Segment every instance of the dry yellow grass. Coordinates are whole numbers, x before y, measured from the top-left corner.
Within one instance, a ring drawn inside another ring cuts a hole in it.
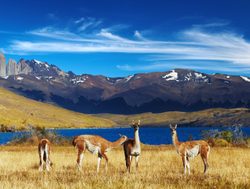
[[[212,148],[209,160],[210,166],[207,176],[202,174],[203,166],[199,156],[191,161],[191,175],[185,176],[182,174],[183,170],[181,161],[176,152],[172,147],[166,146],[150,147],[152,146],[143,146],[142,150],[142,155],[140,159],[139,171],[136,173],[134,169],[134,164],[131,174],[126,173],[123,152],[121,148],[110,152],[108,156],[110,160],[108,173],[106,175],[103,162],[99,175],[96,174],[96,157],[87,152],[84,160],[83,173],[78,172],[75,167],[76,155],[76,150],[72,147],[53,147],[51,157],[54,164],[53,170],[49,173],[42,173],[38,172],[38,156],[36,147],[22,146],[15,147],[13,146],[4,146],[0,148],[0,188],[104,188],[141,188],[145,189],[150,188],[233,188],[250,188],[250,148]]]

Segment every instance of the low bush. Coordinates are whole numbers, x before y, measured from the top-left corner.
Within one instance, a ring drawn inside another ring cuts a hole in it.
[[[217,138],[219,139],[214,139],[214,146],[219,147],[228,147],[232,145],[227,141],[228,140]]]
[[[11,145],[14,144],[22,144],[33,145],[37,145],[40,139],[45,138],[49,140],[52,144],[57,145],[70,145],[71,143],[71,138],[67,138],[59,135],[52,131],[53,130],[48,130],[44,128],[39,128],[41,127],[34,128],[30,126],[28,131],[16,136],[9,144]]]
[[[210,145],[213,146],[227,146],[230,144],[236,146],[242,146],[240,147],[248,146],[248,138],[244,135],[242,131],[241,126],[236,126],[229,128],[226,130],[221,130],[221,131],[217,129],[212,130],[208,130],[202,131],[202,135],[203,139],[207,140]]]

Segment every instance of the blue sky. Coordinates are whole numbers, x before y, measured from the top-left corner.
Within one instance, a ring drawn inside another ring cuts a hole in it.
[[[21,58],[42,60],[58,66],[66,71],[71,70],[76,73],[102,74],[108,76],[124,76],[136,73],[159,71],[164,71],[176,68],[187,68],[209,73],[224,73],[250,76],[250,1],[246,0],[208,0],[181,0],[170,1],[162,0],[128,0],[124,1],[118,0],[93,0],[89,1],[81,0],[45,0],[41,1],[25,0],[10,0],[1,2],[0,21],[0,50],[5,54],[6,59],[13,58],[17,61]]]

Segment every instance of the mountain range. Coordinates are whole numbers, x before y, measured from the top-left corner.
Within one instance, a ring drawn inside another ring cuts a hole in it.
[[[157,113],[168,111],[192,111],[201,110],[209,108],[234,108],[241,107],[250,108],[250,78],[243,76],[236,76],[221,74],[207,74],[187,69],[175,69],[170,71],[146,73],[140,73],[124,77],[117,77],[113,78],[100,75],[94,75],[86,74],[78,75],[71,72],[65,72],[56,66],[48,63],[36,60],[27,60],[21,59],[17,64],[14,60],[10,60],[7,65],[3,54],[0,54],[0,86],[29,98],[39,101],[55,104],[62,107],[79,112],[86,113],[100,113],[131,114],[149,112]]]

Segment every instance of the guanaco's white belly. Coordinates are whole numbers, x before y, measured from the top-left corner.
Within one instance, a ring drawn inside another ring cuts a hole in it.
[[[141,152],[140,146],[134,146],[136,147],[132,148],[131,152],[131,156],[139,156]]]
[[[96,153],[100,152],[100,146],[95,145],[90,142],[91,141],[86,140],[85,143],[86,141],[86,146],[89,152],[93,153],[94,154],[98,154]]]
[[[186,149],[186,154],[187,156],[192,158],[198,155],[200,150],[200,146],[198,145],[194,146],[194,147],[190,149]]]

